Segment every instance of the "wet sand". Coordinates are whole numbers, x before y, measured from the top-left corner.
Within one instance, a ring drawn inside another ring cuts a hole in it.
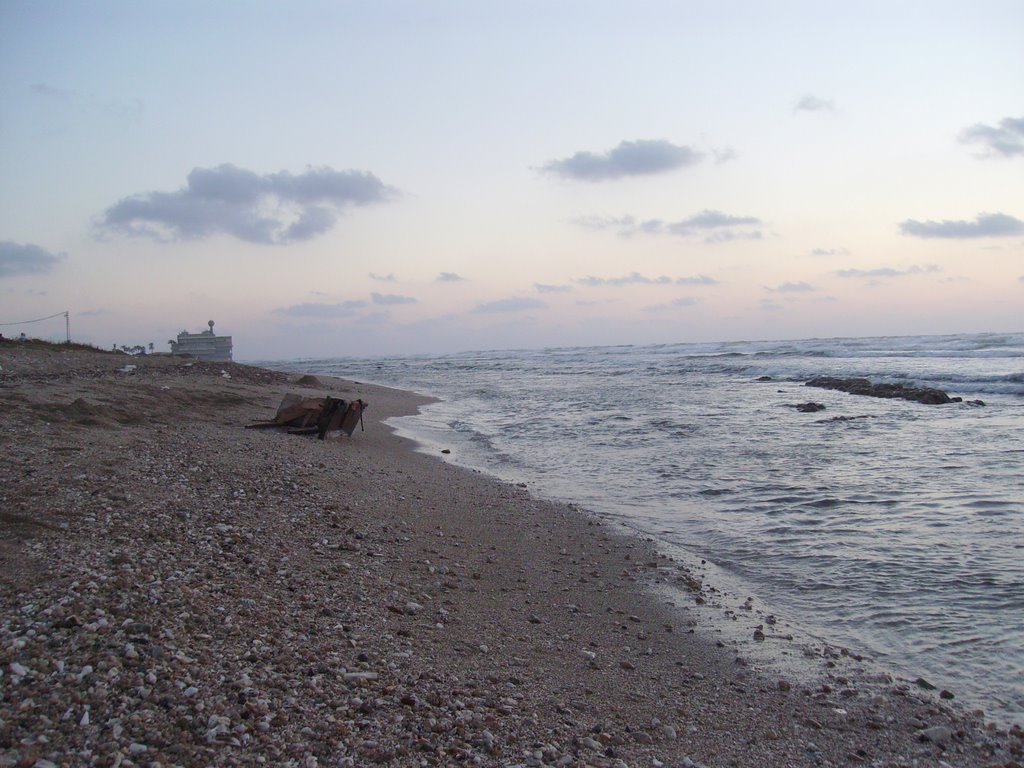
[[[410,393],[333,379],[298,385],[298,377],[239,365],[0,346],[0,606],[0,765],[469,765],[708,766],[1009,766],[1022,759],[1021,731],[1002,731],[918,686],[893,680],[838,648],[808,651],[806,676],[764,671],[712,632],[686,604],[713,598],[698,573],[573,508],[537,500],[528,491],[422,454],[380,422],[427,402]],[[325,441],[242,427],[272,415],[284,392],[366,399],[365,431]],[[683,598],[677,606],[665,596],[669,587]]]

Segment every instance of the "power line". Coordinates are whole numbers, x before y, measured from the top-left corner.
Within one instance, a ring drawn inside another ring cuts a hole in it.
[[[33,320],[28,320],[20,322],[0,323],[0,326],[10,326],[28,324],[34,323],[62,316],[68,317],[68,312],[64,311],[46,317]]]
[[[37,319],[24,321],[19,323],[0,323],[2,327],[28,324],[40,322],[62,316],[65,318],[66,336],[66,342],[70,344],[70,326],[69,311],[63,311],[46,317]]]

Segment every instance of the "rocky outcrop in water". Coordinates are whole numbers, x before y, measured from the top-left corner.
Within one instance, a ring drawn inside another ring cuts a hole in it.
[[[825,410],[826,406],[823,404],[812,402],[806,402],[787,406],[795,409],[796,411],[806,413],[812,413]]]
[[[933,388],[908,386],[901,384],[889,384],[885,383],[875,384],[864,378],[845,378],[825,376],[820,376],[806,382],[806,386],[843,391],[851,394],[890,399],[903,399],[928,404],[941,404],[963,402],[961,397],[951,397],[944,391]]]

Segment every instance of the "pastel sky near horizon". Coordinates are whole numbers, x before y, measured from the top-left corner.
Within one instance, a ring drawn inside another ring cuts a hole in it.
[[[161,352],[180,330],[201,331],[212,318],[243,360],[566,346],[1024,330],[1024,4],[1018,0],[962,2],[345,2],[66,2],[0,1],[0,324],[70,312],[72,338],[101,346],[154,343]],[[63,339],[64,318],[0,330]]]

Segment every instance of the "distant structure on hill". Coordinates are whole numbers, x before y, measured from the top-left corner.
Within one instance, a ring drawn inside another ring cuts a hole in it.
[[[183,331],[177,336],[177,341],[169,341],[172,354],[181,355],[187,355],[201,360],[216,361],[232,361],[232,336],[218,336],[213,333],[214,321],[210,320],[208,324],[209,330],[193,334]]]

